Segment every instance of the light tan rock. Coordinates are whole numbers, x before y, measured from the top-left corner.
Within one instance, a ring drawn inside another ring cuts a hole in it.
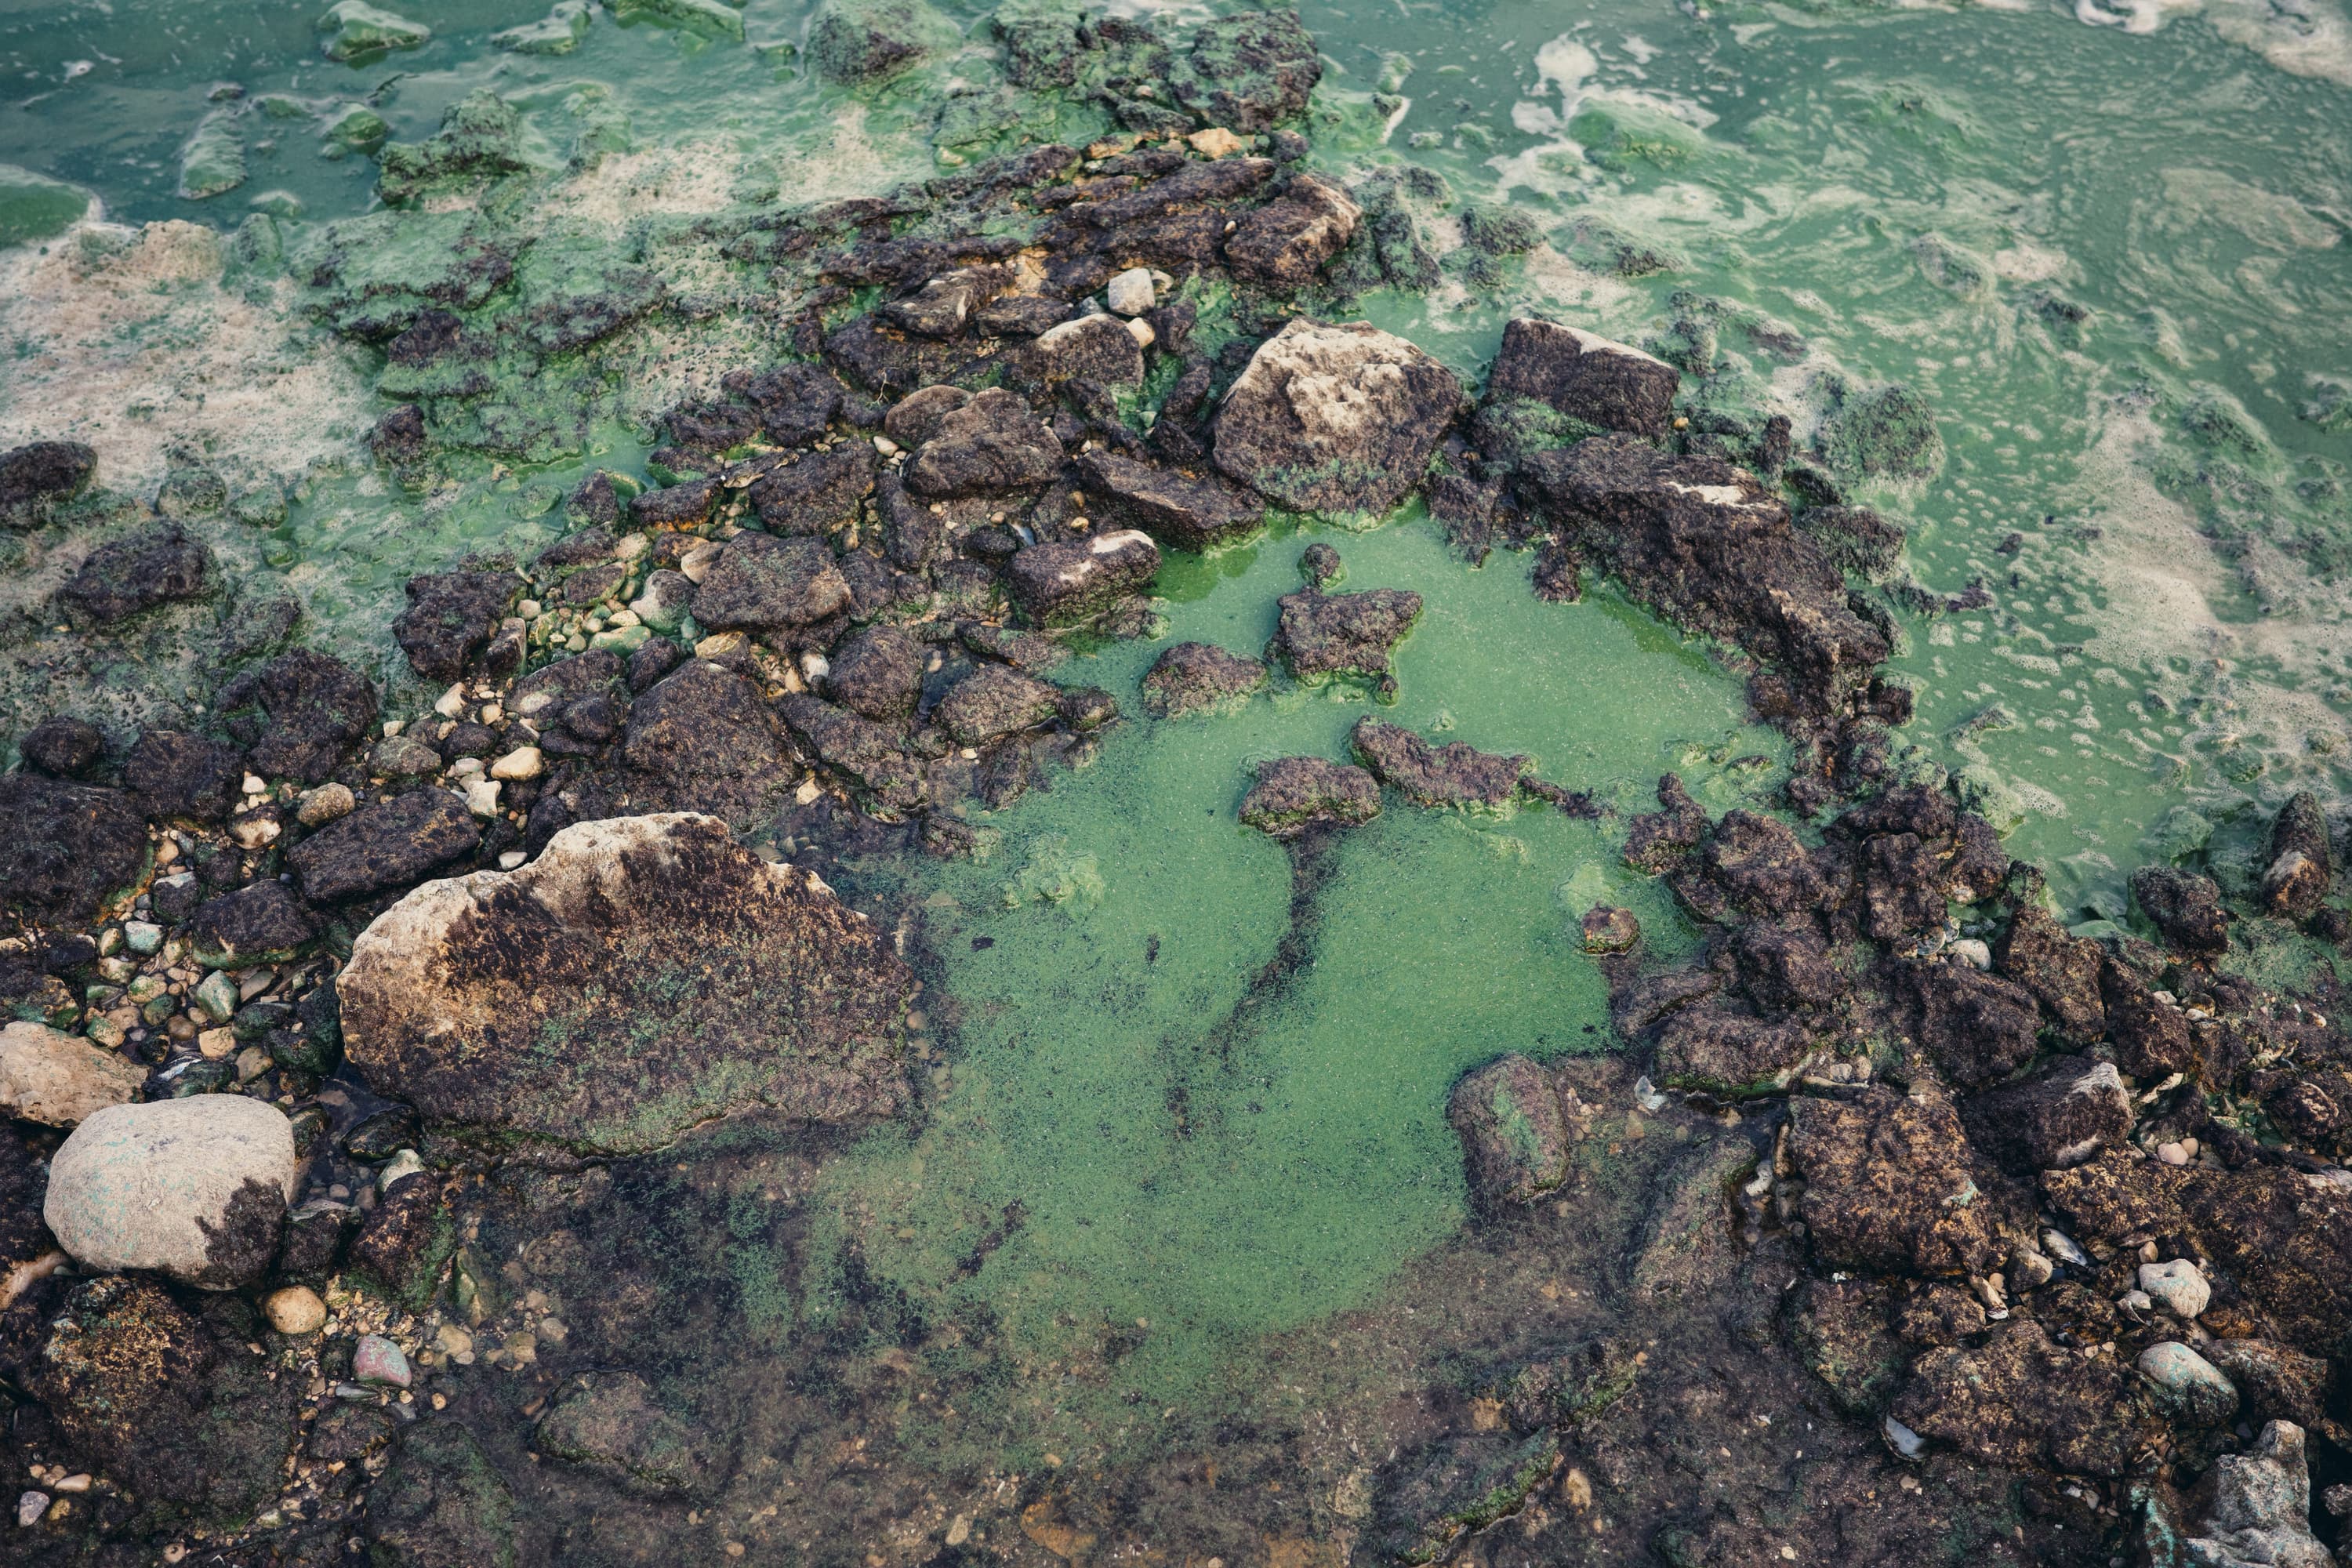
[[[17,1117],[54,1126],[72,1127],[100,1109],[135,1100],[146,1075],[144,1069],[81,1038],[31,1022],[18,1021],[0,1029],[0,1108]]]
[[[279,1333],[290,1336],[307,1335],[319,1330],[325,1322],[327,1311],[324,1302],[315,1292],[305,1287],[295,1286],[278,1289],[265,1300],[264,1310],[273,1328]]]

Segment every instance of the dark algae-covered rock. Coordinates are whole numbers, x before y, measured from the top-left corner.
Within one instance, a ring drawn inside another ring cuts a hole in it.
[[[1141,680],[1146,710],[1157,718],[1172,718],[1197,711],[1219,711],[1236,708],[1265,685],[1270,673],[1265,664],[1203,643],[1187,642],[1171,647],[1158,658]]]
[[[412,894],[362,933],[339,981],[346,1055],[376,1083],[415,1103],[429,1121],[499,1143],[542,1143],[609,1153],[656,1149],[704,1121],[761,1110],[800,1122],[851,1123],[896,1110],[904,1094],[899,1037],[912,977],[867,924],[795,868],[769,865],[733,844],[716,818],[674,814],[568,827],[524,869],[435,883]]]
[[[1672,366],[1639,351],[1585,331],[1534,318],[1520,318],[1508,322],[1488,379],[1487,397],[1531,397],[1597,431],[1619,431],[1655,440],[1667,436],[1681,374]]]
[[[89,553],[58,593],[61,603],[79,617],[100,626],[110,625],[161,604],[199,598],[208,592],[212,577],[212,554],[205,544],[175,523],[164,523],[102,545]]]
[[[1416,805],[1427,807],[1457,806],[1499,809],[1517,800],[1528,759],[1483,752],[1458,742],[1436,747],[1401,727],[1370,716],[1356,724],[1349,740],[1355,755],[1382,784],[1398,790]]]
[[[97,452],[86,444],[68,441],[37,441],[0,451],[0,528],[28,529],[45,522],[58,507],[75,499],[89,483],[97,468]]]
[[[240,678],[223,691],[219,706],[231,710],[253,704],[263,715],[248,753],[248,763],[267,778],[289,778],[306,784],[321,783],[340,762],[345,750],[360,742],[378,722],[376,690],[364,676],[340,661],[310,648],[297,648],[276,658],[248,679]]]
[[[1218,470],[1281,505],[1300,510],[1382,513],[1416,486],[1442,432],[1454,419],[1462,394],[1454,374],[1411,344],[1365,323],[1324,324],[1300,318],[1260,346],[1220,407],[1215,423],[1214,458]]]
[[[332,902],[400,887],[477,848],[481,830],[465,805],[447,792],[425,787],[402,795],[388,803],[365,807],[337,821],[295,846],[287,857],[306,897],[320,902]]]
[[[1140,529],[1171,546],[1198,552],[1255,533],[1263,521],[1263,507],[1246,493],[1212,475],[1196,477],[1101,449],[1083,455],[1076,464],[1084,485],[1097,500],[1103,518],[1118,525]]]
[[[149,847],[141,811],[130,796],[117,790],[17,774],[0,777],[0,901],[41,918],[78,922],[89,921],[108,900],[129,889],[148,859]]]
[[[1257,782],[1242,801],[1240,821],[1278,837],[1324,825],[1350,826],[1369,820],[1379,813],[1379,785],[1365,769],[1310,757],[1291,757],[1260,763]]]
[[[388,1468],[370,1490],[363,1526],[373,1563],[401,1568],[516,1568],[520,1524],[512,1492],[471,1430],[453,1418],[435,1416],[401,1430]]]
[[[2166,867],[2149,866],[2134,872],[2129,880],[2134,901],[2170,945],[2191,957],[2213,957],[2228,950],[2227,913],[2221,906],[2220,889],[2210,878]]]
[[[1409,590],[1381,589],[1327,595],[1309,587],[1278,600],[1279,619],[1272,648],[1294,675],[1305,679],[1339,675],[1382,677],[1390,672],[1390,653],[1418,620],[1423,605],[1421,595]]]
[[[1559,1187],[1568,1176],[1570,1159],[1591,1115],[1567,1083],[1544,1066],[1518,1055],[1507,1055],[1463,1078],[1449,1099],[1448,1118],[1463,1142],[1471,1190],[1480,1202],[1491,1205],[1529,1202]]]
[[[1519,1511],[1562,1461],[1559,1436],[1547,1428],[1524,1438],[1504,1434],[1475,1434],[1446,1438],[1397,1463],[1394,1474],[1378,1500],[1371,1544],[1388,1561],[1410,1565],[1444,1562],[1461,1540]]]
[[[1107,607],[1112,601],[1149,584],[1160,569],[1161,554],[1148,534],[1128,528],[1090,536],[1028,545],[1013,555],[1005,571],[1006,585],[1013,598],[1033,623],[1049,626],[1080,621]]]
[[[514,582],[510,575],[487,572],[459,571],[418,575],[406,584],[407,606],[393,624],[394,636],[417,674],[429,679],[452,681],[464,673],[469,660],[488,644],[514,591]]]
[[[713,629],[782,632],[820,622],[850,608],[853,595],[829,548],[820,540],[803,538],[782,540],[763,533],[744,532],[730,542],[699,587],[694,601],[696,617]]]

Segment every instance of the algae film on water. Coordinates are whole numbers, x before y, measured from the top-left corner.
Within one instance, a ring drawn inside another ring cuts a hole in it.
[[[2352,26],[2339,0],[1419,0],[1266,10],[1208,0],[0,0],[0,1563],[257,1568],[1384,1568],[1394,1566],[2328,1568],[2352,1543]]]

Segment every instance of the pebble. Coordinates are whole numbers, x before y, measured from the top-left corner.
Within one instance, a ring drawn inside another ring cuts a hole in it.
[[[226,972],[215,970],[205,976],[195,990],[195,1003],[215,1024],[225,1024],[234,1016],[239,1004],[238,988]]]
[[[1992,966],[1992,957],[1989,945],[1979,939],[1959,939],[1947,943],[1946,951],[1978,970],[1989,972]]]
[[[499,797],[503,785],[499,781],[488,779],[475,779],[465,787],[464,799],[468,811],[476,816],[486,818],[495,817],[499,813]]]
[[[434,710],[442,717],[454,719],[463,712],[466,704],[464,685],[460,682],[453,684],[435,702]]]
[[[489,773],[494,780],[519,782],[538,777],[543,770],[543,759],[540,748],[527,745],[517,749],[497,759],[490,766]]]
[[[1185,140],[1194,151],[1213,161],[1244,150],[1248,144],[1230,130],[1221,127],[1213,127],[1188,134]]]
[[[1150,347],[1156,341],[1156,331],[1150,322],[1137,317],[1129,319],[1125,323],[1128,331],[1139,347]]]
[[[517,604],[516,610],[517,616],[527,621],[536,619],[542,612],[543,607],[538,600],[525,599]]]
[[[163,927],[149,921],[129,921],[124,922],[123,931],[125,941],[133,952],[142,956],[151,956],[160,949],[164,935]]]
[[[267,815],[237,818],[229,826],[229,837],[239,847],[249,850],[259,850],[276,840],[281,830],[280,824]]]
[[[257,775],[248,773],[243,775],[241,786],[243,794],[247,795],[260,795],[268,793],[268,786],[265,781]]]
[[[226,1059],[236,1052],[237,1043],[234,1029],[226,1026],[201,1031],[195,1037],[198,1050],[205,1058],[214,1060]]]
[[[296,814],[299,822],[306,827],[317,827],[338,819],[355,809],[356,802],[353,792],[341,783],[330,783],[306,792],[299,798]]]
[[[1155,302],[1155,290],[1149,268],[1138,267],[1122,271],[1109,279],[1105,295],[1106,302],[1111,313],[1129,318],[1139,316],[1152,308]]]
[[[873,437],[873,446],[877,453],[887,458],[898,454],[901,449],[899,445],[886,436],[878,435]],[[694,574],[689,571],[689,576]]]
[[[614,551],[614,557],[623,562],[633,561],[644,554],[651,548],[651,539],[643,532],[633,532],[620,538],[616,542]]]
[[[369,1334],[361,1338],[354,1352],[352,1363],[352,1377],[361,1383],[405,1388],[410,1385],[412,1374],[407,1358],[396,1343],[380,1335]]]
[[[36,1490],[28,1490],[21,1494],[16,1510],[17,1521],[20,1528],[29,1528],[39,1521],[48,1509],[50,1499],[46,1493]]]
[[[379,1191],[387,1191],[402,1179],[423,1173],[425,1167],[417,1151],[411,1148],[404,1148],[397,1151],[386,1163],[378,1178]]]
[[[295,1336],[308,1335],[323,1326],[326,1317],[326,1305],[315,1292],[305,1287],[295,1286],[279,1289],[268,1297],[264,1303],[265,1312],[273,1328],[281,1334]]]
[[[510,850],[500,854],[498,860],[499,868],[502,870],[511,870],[522,865],[527,858],[525,852],[518,850]]]
[[[1917,1458],[1925,1452],[1926,1441],[1915,1431],[1891,1415],[1884,1418],[1882,1427],[1885,1436],[1899,1456],[1906,1459]]]
[[[2092,1261],[2076,1242],[2062,1232],[2051,1227],[2042,1233],[2043,1253],[2060,1262],[2072,1267],[2088,1268]]]
[[[2167,1262],[2140,1265],[2137,1273],[2139,1289],[2183,1319],[2194,1319],[2205,1310],[2210,1300],[2210,1288],[2194,1264],[2183,1258]]]
[[[2189,1155],[2182,1143],[2176,1142],[2166,1142],[2159,1144],[2157,1151],[2157,1157],[2160,1163],[2174,1166],[2184,1166],[2189,1163]]]

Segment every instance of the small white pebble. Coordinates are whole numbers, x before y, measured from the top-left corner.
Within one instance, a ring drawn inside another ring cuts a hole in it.
[[[525,853],[521,851],[506,851],[499,857],[499,868],[503,870],[511,870],[523,864],[526,858]]]
[[[2158,1161],[2168,1165],[2181,1166],[2189,1163],[2190,1153],[2179,1142],[2167,1142],[2158,1145],[2157,1155]]]
[[[538,777],[542,771],[543,761],[541,750],[534,746],[523,746],[500,757],[490,766],[489,773],[492,778],[502,781],[518,782]]]
[[[492,701],[484,704],[480,710],[479,721],[486,726],[496,726],[504,716],[504,711],[499,702]]]
[[[477,779],[466,786],[464,798],[467,809],[475,816],[486,818],[496,816],[499,811],[499,796],[503,785],[499,780]]]
[[[465,689],[461,682],[450,686],[434,704],[434,710],[444,718],[455,719],[462,712],[466,705]]]
[[[542,605],[539,601],[532,599],[525,599],[519,602],[516,607],[516,616],[526,622],[538,618],[542,612]]]
[[[631,561],[647,552],[651,546],[650,539],[645,533],[633,533],[624,536],[617,542],[614,552],[616,558],[624,562]]]
[[[268,786],[264,780],[253,773],[248,773],[244,775],[242,782],[242,793],[247,795],[258,795],[268,793]]]
[[[902,449],[897,443],[886,436],[877,435],[873,437],[873,445],[877,453],[887,458],[896,455]]]
[[[1156,341],[1156,332],[1150,323],[1139,317],[1129,319],[1124,324],[1139,347],[1150,347]]]

